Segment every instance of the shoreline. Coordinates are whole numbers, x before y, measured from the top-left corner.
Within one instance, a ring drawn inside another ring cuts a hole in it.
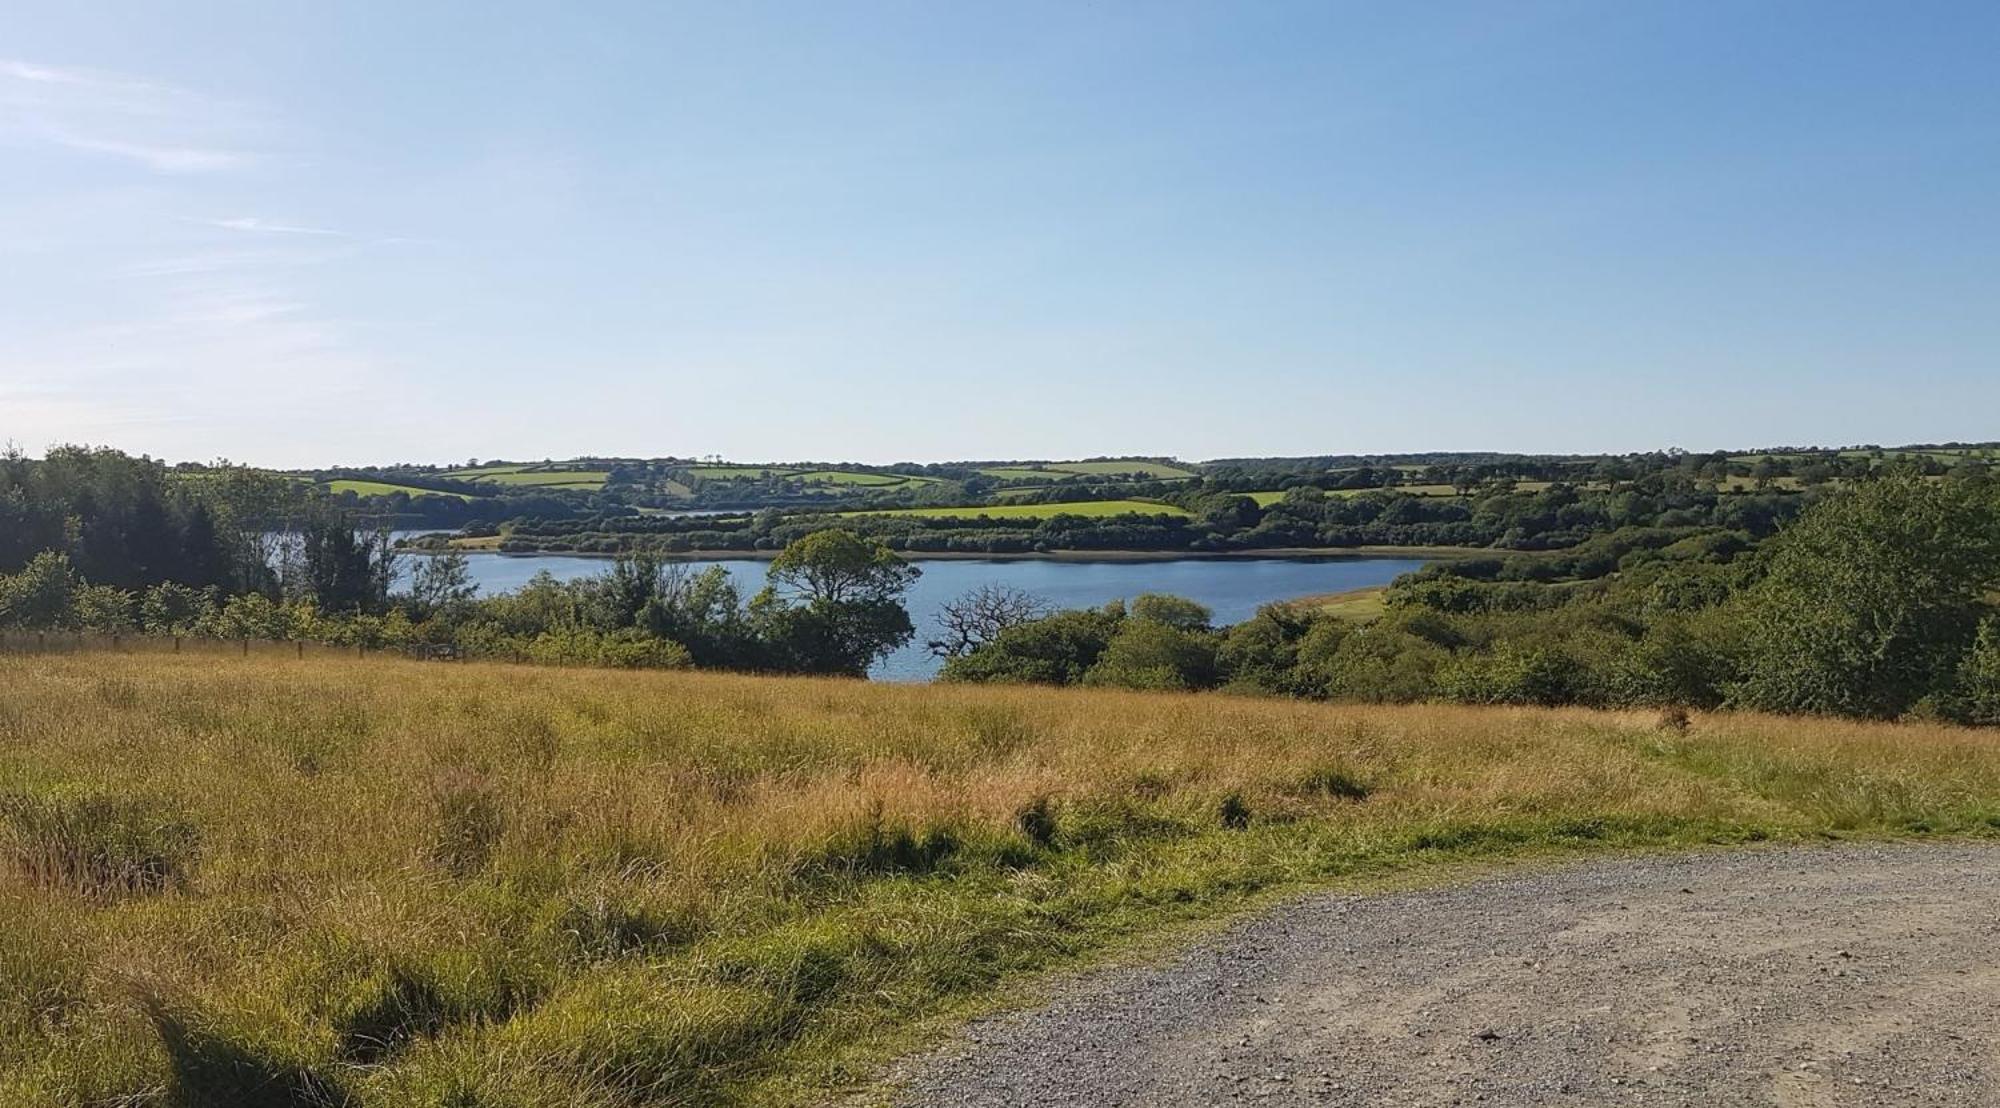
[[[1132,563],[1193,561],[1300,560],[1406,559],[1435,561],[1479,557],[1499,553],[1489,548],[1405,546],[1363,546],[1332,548],[1275,548],[1235,551],[1182,551],[1092,550],[1020,552],[896,551],[907,561],[981,561],[994,562],[1039,561],[1089,563]],[[441,550],[398,548],[396,553],[427,556],[445,553],[514,558],[555,557],[612,560],[631,552],[615,553],[541,550],[522,552],[457,547]],[[775,550],[692,550],[654,553],[663,560],[683,562],[742,561],[771,561],[781,553]]]

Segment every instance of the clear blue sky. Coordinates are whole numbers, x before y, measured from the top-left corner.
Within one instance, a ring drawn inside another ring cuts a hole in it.
[[[2000,7],[1989,3],[1092,3],[705,4],[99,3],[15,5],[0,39],[0,440],[104,442],[161,456],[284,465],[614,453],[879,460],[1132,453],[1208,456],[1445,449],[1589,450],[2000,438]]]

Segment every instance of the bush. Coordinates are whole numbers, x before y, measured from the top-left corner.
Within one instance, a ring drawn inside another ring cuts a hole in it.
[[[35,556],[21,572],[10,577],[0,577],[0,626],[10,626],[34,630],[61,630],[76,627],[75,595],[83,585],[66,555],[45,551]]]
[[[1150,618],[1129,617],[1085,676],[1084,684],[1142,689],[1185,690],[1206,688],[1214,683],[1216,668],[1216,641],[1211,635],[1182,629]]]
[[[1951,691],[1945,699],[1945,715],[1958,722],[1987,726],[2000,726],[2000,618],[1989,618],[1982,625],[1975,641],[1958,666]]]

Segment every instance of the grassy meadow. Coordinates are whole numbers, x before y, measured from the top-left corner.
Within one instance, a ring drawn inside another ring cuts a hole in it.
[[[400,492],[414,498],[425,496],[448,497],[461,500],[470,500],[475,498],[467,494],[435,490],[371,480],[337,479],[321,483],[320,487],[329,493],[336,495],[347,491],[362,497],[391,495]]]
[[[719,464],[687,467],[686,472],[695,477],[711,481],[752,481],[772,479],[783,479],[808,485],[865,488],[893,488],[942,483],[937,478],[904,474],[833,470],[814,470],[786,467],[750,465]]]
[[[522,465],[498,465],[448,471],[445,476],[463,480],[518,487],[571,489],[581,491],[593,491],[603,488],[609,476],[609,471],[563,468],[551,465]]]
[[[958,507],[876,509],[839,513],[843,515],[886,514],[932,518],[978,518],[1040,520],[1063,514],[1097,518],[1130,514],[1187,516],[1193,514],[1175,505],[1149,501],[1120,499],[1108,500],[1026,504],[1004,504]]]
[[[1146,479],[1161,480],[1180,480],[1198,476],[1194,470],[1155,462],[1135,461],[1056,462],[986,467],[977,470],[980,474],[1002,480],[1032,482],[1045,482],[1081,476],[1114,478],[1137,474]]]
[[[632,1106],[817,1103],[1012,980],[1282,892],[1426,866],[1525,853],[1850,835],[1993,834],[2000,825],[2000,746],[1989,732],[1716,714],[1669,727],[1649,713],[1330,705],[1201,696],[345,660],[155,654],[0,657],[0,1103],[158,1105]]]

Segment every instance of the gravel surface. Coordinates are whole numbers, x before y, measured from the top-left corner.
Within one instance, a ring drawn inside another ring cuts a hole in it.
[[[976,1022],[945,1050],[901,1066],[896,1104],[929,1106],[1310,1104],[1315,1105],[2000,1105],[2000,846],[1915,844],[1772,849],[1583,862],[1429,891],[1306,898],[1204,942],[1162,965],[1099,971],[1064,985],[1047,1008]]]

